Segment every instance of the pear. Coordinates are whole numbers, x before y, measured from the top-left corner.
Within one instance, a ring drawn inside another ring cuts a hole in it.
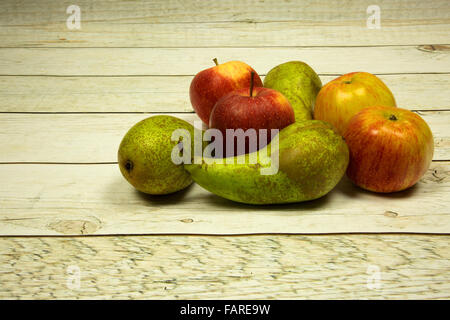
[[[120,145],[118,152],[118,162],[121,172],[128,182],[138,190],[145,193],[157,195],[158,194],[167,194],[175,192],[185,188],[191,184],[192,180],[189,174],[181,164],[177,165],[172,160],[172,151],[179,141],[172,141],[171,137],[174,130],[179,129],[184,129],[188,131],[191,136],[192,146],[194,140],[193,138],[194,128],[190,123],[172,116],[160,115],[148,118],[141,121],[134,125],[125,135]]]
[[[313,69],[305,63],[300,61],[291,61],[279,65],[270,70],[264,80],[264,86],[268,88],[274,89],[280,92],[288,99],[294,110],[296,122],[297,121],[309,120],[313,118],[312,113],[316,97],[322,86],[321,80]]]
[[[331,124],[318,120],[296,122],[282,129],[276,137],[270,144],[253,154],[240,155],[233,158],[215,159],[214,163],[211,159],[203,158],[199,164],[184,164],[185,169],[190,172],[194,181],[207,190],[226,199],[248,204],[274,204],[300,202],[320,198],[333,189],[345,173],[349,160],[349,151],[342,137],[336,133]],[[274,166],[270,159],[278,159],[278,171],[271,169],[273,174],[262,171]],[[250,162],[253,156],[258,161]],[[278,158],[271,156],[278,154]],[[273,142],[278,140],[278,144]]]

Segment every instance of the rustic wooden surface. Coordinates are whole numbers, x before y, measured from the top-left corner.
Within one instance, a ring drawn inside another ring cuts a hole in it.
[[[0,77],[0,112],[32,112],[36,113],[65,112],[79,113],[138,112],[167,112],[180,113],[193,112],[189,99],[188,88],[192,79],[192,75],[187,76],[129,76],[125,78],[121,76],[98,77],[74,76],[57,77],[47,76],[35,76],[31,77],[17,76]],[[395,94],[395,98],[401,107],[413,110],[428,110],[445,109],[450,106],[450,97],[447,90],[450,86],[450,77],[446,74],[392,74],[379,76]],[[321,81],[325,84],[337,76],[320,75]],[[426,92],[426,94],[416,94],[419,92]]]
[[[258,73],[265,74],[273,67],[281,63],[292,60],[299,59],[306,61],[318,74],[331,75],[336,75],[348,72],[350,64],[353,70],[363,70],[376,74],[435,73],[450,73],[449,55],[450,47],[445,45],[441,51],[421,50],[422,46],[376,46],[372,47],[273,47],[249,48],[105,48],[1,48],[0,53],[1,76],[119,76],[167,76],[194,75],[200,70],[214,66],[211,57],[217,57],[219,61],[239,60],[245,57]]]
[[[97,114],[34,114],[0,113],[0,143],[7,152],[0,154],[0,162],[48,162],[71,163],[94,163],[113,162],[117,161],[117,150],[121,140],[131,126],[137,122],[153,115],[151,114],[109,114],[105,113]],[[450,132],[447,127],[450,122],[450,111],[436,111],[426,110],[418,112],[427,122],[430,126],[435,140],[435,151],[433,159],[441,161],[450,159]],[[191,122],[200,121],[194,113],[171,113],[175,116]]]
[[[449,181],[450,163],[450,102],[448,91],[450,80],[450,2],[443,0],[427,1],[376,1],[381,9],[381,29],[375,30],[366,28],[367,8],[374,1],[193,1],[76,1],[81,9],[81,30],[68,30],[66,9],[72,1],[11,1],[0,1],[0,298],[363,298],[450,298],[450,251],[448,244],[450,229]],[[324,84],[342,73],[361,70],[378,74],[393,91],[399,106],[419,113],[429,124],[435,136],[435,156],[429,171],[414,189],[393,195],[382,196],[360,191],[344,179],[335,190],[323,199],[303,204],[262,208],[235,204],[212,195],[195,185],[183,192],[168,197],[150,197],[137,193],[122,179],[115,163],[118,142],[132,124],[155,113],[169,113],[191,121],[197,119],[188,100],[188,87],[194,73],[211,65],[215,56],[221,61],[237,59],[249,62],[262,76],[279,63],[291,60],[303,60],[317,70]],[[80,268],[80,288],[70,287],[68,268]],[[380,271],[380,287],[374,289],[368,284],[373,268]]]
[[[308,234],[327,233],[394,232],[449,233],[450,227],[450,215],[447,198],[450,191],[450,162],[434,162],[426,174],[416,186],[404,192],[388,195],[380,195],[360,190],[344,178],[332,192],[320,199],[304,203],[261,207],[236,203],[213,195],[195,184],[176,194],[164,196],[148,196],[134,190],[121,176],[116,164],[14,164],[0,165],[0,174],[6,182],[0,186],[0,235],[61,235],[162,234],[217,234],[296,233]]]
[[[0,251],[4,260],[0,274],[0,298],[109,298],[194,299],[364,299],[372,298],[385,299],[450,298],[450,255],[447,236],[403,235],[273,236],[239,236],[227,237],[205,236],[128,236],[57,238],[5,238],[0,241]],[[373,271],[380,271],[378,285],[374,285]],[[79,271],[80,278],[79,287],[74,280],[75,271]]]
[[[66,8],[75,3],[71,0],[54,1],[48,0],[36,1],[26,0],[19,3],[12,1],[4,1],[0,4],[2,23],[0,34],[1,43],[7,47],[208,47],[232,47],[291,46],[394,45],[427,44],[448,44],[449,4],[447,0],[422,1],[418,0],[402,1],[378,0],[374,2],[370,0],[347,1],[343,3],[339,0],[324,1],[258,0],[235,1],[155,0],[144,3],[140,1],[102,0],[93,2],[89,0],[79,0],[75,2],[83,9],[82,15],[85,22],[80,30],[74,32],[65,28]],[[375,4],[380,6],[384,26],[379,30],[366,29],[367,7]]]

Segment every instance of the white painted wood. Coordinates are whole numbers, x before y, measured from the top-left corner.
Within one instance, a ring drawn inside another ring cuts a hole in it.
[[[338,0],[306,1],[249,0],[239,1],[230,0],[224,1],[167,1],[163,0],[142,2],[134,1],[99,1],[79,0],[75,3],[81,8],[81,30],[69,30],[66,25],[66,8],[74,2],[66,0],[62,1],[21,1],[19,5],[15,0],[3,0],[0,4],[0,17],[2,24],[0,31],[0,40],[3,47],[27,46],[42,47],[206,47],[217,46],[314,46],[397,45],[449,43],[448,31],[450,24],[448,0],[436,0],[424,2],[418,0],[400,1],[379,0],[375,3],[370,0],[342,2]],[[370,15],[366,11],[369,6],[375,4],[380,7],[381,29],[367,29],[367,20]]]
[[[223,299],[448,299],[450,290],[450,251],[448,247],[448,237],[442,236],[402,235],[362,235],[290,236],[266,235],[225,237],[203,236],[127,236],[61,238],[57,237],[29,238],[0,238],[1,259],[0,285],[0,299]],[[67,286],[69,266],[78,267],[81,275],[79,290],[70,290]],[[372,284],[370,277],[376,269],[380,271],[380,288],[368,287],[366,283]]]
[[[336,21],[346,22],[351,21],[357,21],[367,16],[366,8],[374,3],[369,0],[363,0],[344,2],[337,0],[294,1],[286,0],[244,0],[237,2],[233,0],[224,0],[219,2],[211,0],[186,0],[182,1],[174,0],[133,1],[107,0],[98,0],[94,3],[88,0],[77,0],[84,16],[82,20],[89,22],[101,21],[113,23],[144,23],[175,24],[188,22],[199,24],[207,22],[266,22],[289,21],[306,21],[318,23],[325,21],[331,22]],[[16,25],[20,22],[24,24],[39,23],[65,22],[69,15],[65,12],[67,7],[73,3],[69,0],[62,0],[58,2],[51,0],[42,0],[38,2],[31,0],[23,0],[19,5],[12,0],[5,0],[0,3],[1,12],[0,16],[4,25]],[[449,18],[446,10],[450,9],[450,5],[444,0],[432,0],[425,2],[418,0],[408,0],[408,2],[395,2],[387,0],[379,0],[377,3],[383,11],[383,17],[393,23],[396,18],[405,21],[416,22],[425,20],[431,24]]]
[[[121,175],[117,164],[78,165],[20,164],[0,165],[0,175],[2,179],[0,186],[0,235],[51,235],[172,234],[239,234],[262,233],[302,233],[306,234],[329,233],[382,233],[391,232],[450,233],[450,210],[448,196],[450,189],[450,162],[434,162],[426,175],[416,186],[403,192],[385,195],[363,191],[351,184],[346,178],[328,195],[318,200],[291,205],[261,206],[243,205],[226,200],[204,190],[196,184],[185,190],[168,196],[149,196],[138,192],[129,185]]]
[[[232,60],[240,60],[250,64],[259,74],[265,74],[272,68],[278,64],[293,60],[300,60],[309,64],[317,73],[325,75],[333,75],[357,71],[386,74],[409,73],[450,73],[450,51],[433,51],[421,50],[414,46],[383,46],[379,47],[335,47],[239,48],[71,48],[6,48],[0,49],[0,75],[48,75],[75,76],[84,75],[97,76],[168,75],[193,75],[206,68],[213,66],[212,58],[217,57],[220,63]]]
[[[0,77],[0,112],[193,112],[189,97],[189,86],[193,76],[170,77],[172,76],[126,77],[55,77],[39,76],[35,77],[13,76]],[[388,86],[394,94],[400,107],[415,110],[429,110],[450,109],[450,97],[447,92],[450,85],[450,74],[403,74],[401,75],[383,75],[379,76]],[[321,79],[324,84],[337,77],[322,75]]]
[[[273,235],[224,237],[216,234],[283,232],[321,233],[328,232],[413,232],[450,233],[449,181],[450,161],[436,162],[416,187],[405,192],[389,195],[377,195],[359,190],[344,179],[328,196],[312,202],[283,206],[254,207],[237,204],[217,197],[194,185],[185,191],[165,197],[150,197],[136,192],[121,176],[116,164],[69,165],[65,164],[0,164],[0,298],[84,298],[211,299],[385,298],[397,299],[450,298],[448,235]],[[82,11],[82,30],[67,30],[65,9],[74,1],[32,0],[2,0],[0,4],[0,76],[0,112],[192,112],[186,91],[194,73],[212,65],[211,59],[217,57],[222,61],[237,59],[248,62],[262,75],[279,63],[291,60],[303,60],[310,64],[326,82],[339,74],[361,70],[379,74],[396,96],[399,106],[415,110],[435,110],[421,113],[435,134],[436,148],[435,159],[450,160],[449,113],[436,111],[449,108],[448,92],[450,67],[449,50],[450,2],[446,0],[419,1],[361,0],[357,1],[321,0],[308,1],[252,0],[234,1],[154,0],[145,2],[112,0],[76,0]],[[58,115],[0,114],[0,161],[115,162],[117,146],[122,136],[130,126],[149,114],[78,114]],[[366,29],[367,6],[374,4],[381,7],[381,30]],[[79,266],[82,274],[80,290],[68,290],[67,285],[67,266]],[[367,266],[380,267],[381,290],[367,289]],[[183,236],[178,233],[208,233],[216,236]],[[127,236],[140,233],[169,233],[173,235]],[[63,235],[67,237],[23,237],[24,235],[47,236]],[[185,118],[195,120],[194,114],[181,114]],[[91,235],[87,237],[73,237],[69,235]]]
[[[122,138],[131,127],[139,121],[152,116],[152,114],[14,114],[2,113],[0,117],[0,162],[55,162],[74,163],[113,162],[117,161],[117,151]],[[434,160],[450,160],[450,133],[448,124],[450,123],[450,111],[424,111],[419,113],[429,125],[434,135],[435,141]],[[193,124],[195,120],[201,122],[195,113],[170,114],[183,119]]]
[[[367,16],[361,6],[360,18],[356,21],[349,22],[333,21],[322,21],[315,24],[309,21],[251,22],[217,22],[198,24],[187,23],[171,24],[123,22],[82,22],[82,31],[67,29],[64,22],[48,24],[44,23],[39,26],[3,26],[0,30],[0,38],[2,42],[2,47],[64,47],[68,48],[85,47],[192,47],[237,47],[336,46],[404,45],[415,45],[445,43],[449,42],[448,34],[445,30],[450,27],[449,19],[437,19],[434,23],[428,24],[424,20],[412,21],[395,20],[397,21],[382,20],[382,29],[367,29],[366,24]]]

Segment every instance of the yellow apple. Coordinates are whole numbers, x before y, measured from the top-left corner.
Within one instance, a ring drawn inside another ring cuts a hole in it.
[[[380,105],[396,107],[396,103],[393,95],[389,89],[379,78],[372,74],[365,72],[352,72],[339,77],[331,81],[321,88],[317,96],[314,109],[314,118],[320,120],[326,121],[332,124],[342,136],[343,135],[351,118],[357,113],[363,109],[371,106]]]

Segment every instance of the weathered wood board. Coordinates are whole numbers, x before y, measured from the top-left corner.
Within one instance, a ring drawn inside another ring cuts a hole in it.
[[[189,85],[194,76],[170,76],[90,77],[12,76],[0,76],[0,112],[95,112],[176,112],[193,112],[189,97]],[[450,97],[447,92],[450,85],[450,74],[401,74],[397,75],[379,75],[394,94],[399,107],[414,110],[450,110]],[[323,85],[337,77],[321,75]]]
[[[450,55],[448,50],[440,51],[428,51],[416,46],[378,46],[374,47],[285,47],[243,48],[70,48],[0,48],[0,75],[34,75],[83,76],[125,76],[152,75],[167,76],[194,75],[201,70],[212,66],[212,59],[216,57],[219,62],[237,60],[244,61],[251,65],[258,73],[264,75],[273,67],[286,61],[299,60],[307,62],[318,74],[329,75],[341,74],[356,71],[364,71],[377,74],[422,73],[450,73]]]
[[[448,236],[398,235],[378,235],[296,236],[268,235],[223,237],[211,236],[126,236],[54,238],[0,238],[0,251],[3,259],[0,275],[0,298],[45,299],[216,299],[450,299],[450,251],[448,247]],[[75,276],[78,270],[80,277],[79,288]]]
[[[0,117],[0,144],[4,151],[0,153],[0,163],[17,162],[52,162],[75,163],[92,163],[113,162],[117,161],[117,151],[121,140],[132,125],[155,114],[16,114],[2,113]],[[434,160],[450,160],[450,133],[448,129],[450,121],[450,111],[420,111],[420,115],[427,121],[434,135],[435,143]],[[197,121],[201,122],[196,114],[190,113],[172,114],[193,124]]]
[[[446,200],[450,189],[450,162],[433,162],[428,172],[416,186],[404,192],[382,195],[364,191],[354,186],[345,177],[333,191],[323,198],[308,202],[288,205],[258,206],[238,204],[211,194],[195,184],[181,192],[165,196],[148,196],[137,191],[123,179],[116,164],[78,165],[19,164],[0,165],[0,174],[2,181],[0,188],[0,235],[61,235],[138,234],[240,234],[263,233],[298,233],[307,234],[330,233],[403,233],[450,233],[450,208]]]
[[[423,2],[418,0],[400,1],[379,0],[375,3],[370,0],[343,2],[338,0],[324,1],[283,1],[277,0],[255,1],[196,1],[192,0],[178,1],[161,0],[144,2],[136,1],[97,1],[81,0],[75,1],[81,12],[81,30],[71,30],[67,28],[66,21],[70,15],[66,13],[66,9],[75,2],[69,0],[59,1],[46,0],[38,3],[31,1],[21,1],[19,6],[15,1],[1,1],[0,6],[0,18],[2,25],[0,32],[0,41],[4,47],[186,47],[230,46],[234,47],[277,46],[339,46],[433,44],[448,43],[448,31],[450,24],[449,3],[445,0]],[[380,10],[381,23],[379,29],[371,29],[366,26],[374,12],[369,6],[377,5]]]
[[[225,0],[221,1],[171,0],[134,1],[108,0],[91,1],[3,0],[0,6],[0,298],[68,298],[235,299],[310,298],[327,299],[406,298],[450,299],[450,251],[448,247],[450,228],[450,102],[448,92],[450,81],[450,1],[444,0],[418,1],[363,0],[355,1]],[[119,142],[130,126],[140,120],[157,113],[168,113],[192,121],[197,119],[189,102],[188,87],[194,74],[211,66],[214,56],[221,61],[242,60],[252,65],[263,77],[274,65],[291,60],[304,60],[319,73],[324,84],[343,73],[361,70],[377,74],[392,90],[400,107],[416,111],[428,122],[435,136],[435,160],[422,180],[410,190],[389,195],[379,195],[360,190],[344,178],[335,190],[322,199],[300,204],[261,207],[237,204],[220,198],[194,185],[184,191],[169,196],[153,197],[138,193],[122,178],[115,162]],[[81,10],[81,30],[70,30],[67,26],[67,6],[77,4]],[[380,6],[381,29],[369,29],[367,25],[371,5]],[[68,266],[81,270],[80,289],[68,287]],[[369,288],[370,270],[381,271],[379,289]],[[398,235],[371,235],[367,233],[409,233]]]

